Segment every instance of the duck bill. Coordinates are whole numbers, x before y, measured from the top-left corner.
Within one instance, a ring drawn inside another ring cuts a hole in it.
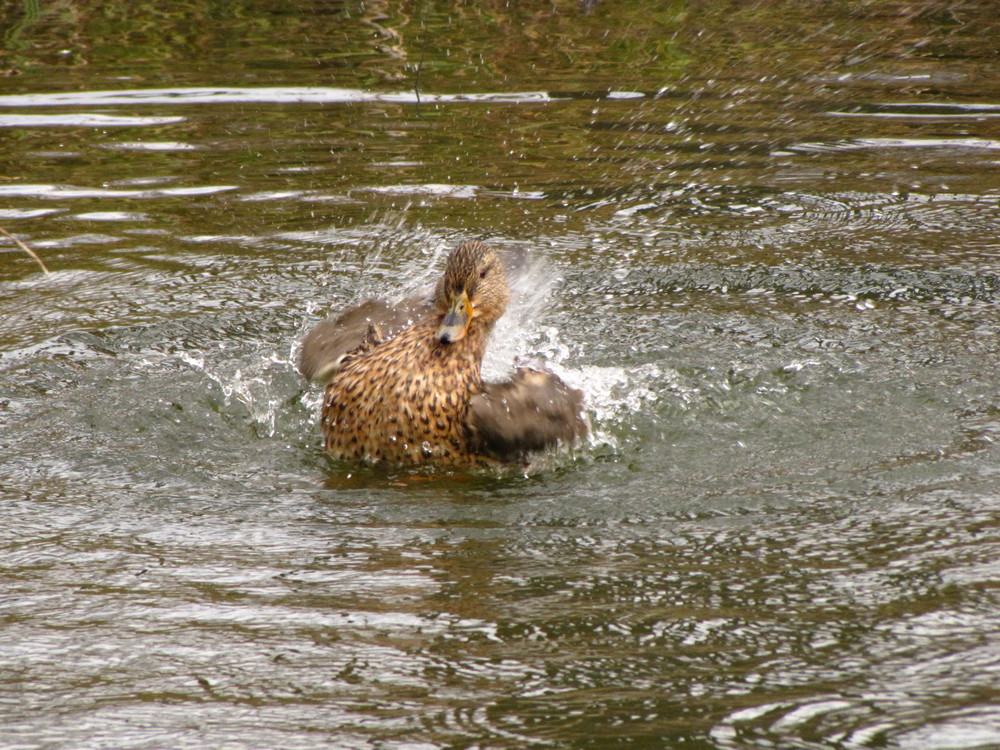
[[[454,343],[465,337],[474,314],[474,309],[465,290],[451,299],[451,304],[440,325],[437,332],[437,337],[440,342],[446,344]]]

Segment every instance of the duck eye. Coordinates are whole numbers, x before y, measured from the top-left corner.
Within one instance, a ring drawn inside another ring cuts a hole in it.
[[[487,275],[487,270],[483,270],[479,275],[480,280],[481,279],[485,279]]]

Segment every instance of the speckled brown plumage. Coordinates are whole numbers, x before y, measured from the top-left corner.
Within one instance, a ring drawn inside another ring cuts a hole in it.
[[[418,463],[427,461],[456,464],[528,461],[528,455],[561,442],[570,443],[586,434],[586,423],[581,413],[582,393],[568,387],[553,374],[521,368],[512,380],[496,384],[482,382],[481,366],[490,331],[507,306],[509,292],[502,265],[494,252],[481,242],[464,242],[450,255],[444,275],[436,287],[430,315],[391,337],[382,337],[380,322],[372,317],[370,305],[365,315],[349,310],[340,318],[353,321],[350,334],[327,322],[327,333],[313,338],[319,342],[343,335],[355,342],[352,351],[337,354],[338,364],[322,361],[332,351],[307,353],[316,368],[332,372],[324,398],[322,421],[326,450],[336,458],[371,462]]]

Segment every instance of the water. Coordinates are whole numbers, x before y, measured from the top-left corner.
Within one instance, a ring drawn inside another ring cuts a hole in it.
[[[1000,746],[1000,513],[1000,313],[1000,98],[993,4],[673,4],[659,10],[606,0],[593,4],[438,6],[345,3],[210,5],[116,11],[96,3],[5,10],[0,85],[0,224],[35,249],[51,276],[6,238],[0,239],[0,746],[32,748],[524,748],[983,748]],[[398,295],[431,282],[449,248],[473,237],[526,258],[511,315],[498,331],[486,371],[500,377],[515,357],[542,362],[587,392],[593,440],[529,473],[435,473],[351,468],[324,458],[317,426],[319,397],[294,371],[297,341],[324,314],[365,295]]]

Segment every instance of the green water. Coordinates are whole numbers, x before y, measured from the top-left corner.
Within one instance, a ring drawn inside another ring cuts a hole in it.
[[[0,746],[23,748],[406,748],[990,748],[1000,746],[1000,342],[1000,24],[993,2],[547,3],[261,3],[8,3],[0,13],[0,226],[30,245],[52,273],[0,236]],[[317,426],[320,395],[294,372],[298,340],[322,315],[367,295],[393,296],[433,281],[449,248],[472,237],[531,259],[485,367],[498,378],[516,356],[543,364],[586,392],[593,440],[527,475],[363,470],[326,459]]]

